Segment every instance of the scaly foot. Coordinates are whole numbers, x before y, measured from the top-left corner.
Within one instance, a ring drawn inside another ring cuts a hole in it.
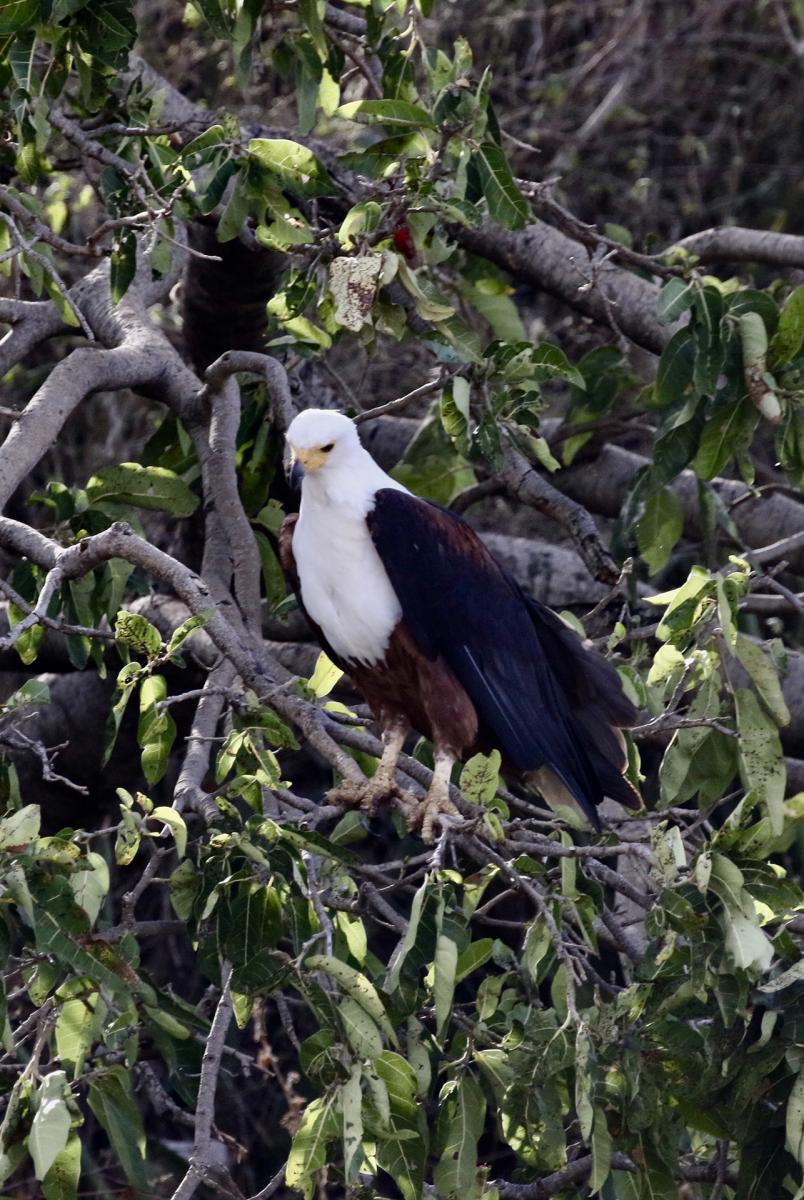
[[[422,840],[426,843],[432,843],[436,828],[443,823],[444,818],[461,818],[460,812],[449,796],[449,785],[435,778],[424,800],[418,801],[413,809],[406,812],[405,816],[408,827],[411,831],[420,827]]]
[[[393,802],[402,812],[406,820],[409,821],[409,813],[417,808],[420,802],[413,794],[400,787],[395,780],[384,772],[377,771],[373,777],[360,781],[345,780],[327,793],[328,800],[334,804],[341,804],[351,807],[358,807],[370,816],[374,816],[380,804],[384,802]]]

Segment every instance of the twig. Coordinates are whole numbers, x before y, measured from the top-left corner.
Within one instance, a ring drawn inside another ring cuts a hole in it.
[[[279,1169],[271,1179],[259,1192],[254,1194],[249,1200],[269,1200],[278,1190],[284,1181],[286,1172],[286,1164],[279,1168]]]
[[[166,848],[155,848],[149,839],[148,844],[151,850],[151,857],[139,878],[133,887],[123,895],[121,902],[121,923],[124,928],[133,932],[136,926],[134,913],[138,900],[153,880],[163,857],[171,852]]]
[[[9,212],[25,224],[33,229],[37,239],[45,242],[61,253],[95,258],[101,255],[103,251],[90,245],[82,245],[70,242],[57,234],[22,203],[8,186],[0,184],[0,200]]]
[[[195,1116],[195,1127],[193,1151],[186,1174],[174,1192],[171,1200],[189,1200],[206,1177],[211,1166],[210,1157],[215,1099],[225,1040],[232,1014],[231,984],[232,968],[227,962],[222,967],[222,990],[206,1043],[202,1060]]]
[[[45,782],[61,784],[82,795],[89,795],[89,790],[85,785],[79,784],[55,771],[52,765],[52,759],[60,750],[65,749],[68,743],[63,743],[48,748],[40,740],[30,737],[17,727],[4,729],[0,735],[0,743],[13,748],[28,750],[39,758],[42,769],[42,777]]]
[[[582,1182],[592,1170],[593,1162],[591,1154],[577,1159],[560,1170],[532,1183],[519,1184],[500,1180],[493,1180],[486,1186],[499,1189],[501,1200],[545,1200],[554,1195],[566,1191],[571,1187]],[[611,1157],[611,1168],[638,1174],[638,1168],[629,1156],[620,1152],[614,1152]]]
[[[111,631],[80,625],[74,625],[49,616],[45,613],[40,612],[36,614],[38,624],[67,636],[80,636],[110,642],[115,642],[115,636]],[[5,595],[8,600],[23,611],[29,614],[34,614],[34,607],[20,595],[15,590],[7,581],[0,578],[0,592]],[[0,649],[4,649],[4,639],[0,639]]]
[[[182,920],[166,919],[156,919],[139,921],[132,924],[122,924],[95,931],[93,935],[97,940],[109,942],[117,941],[128,934],[132,934],[139,938],[144,937],[163,937],[187,933],[187,925]]]
[[[424,384],[396,399],[360,413],[354,418],[355,424],[360,424],[366,421],[398,413],[403,410],[416,400],[440,390],[447,382],[458,374],[458,370],[441,372],[437,378]]]

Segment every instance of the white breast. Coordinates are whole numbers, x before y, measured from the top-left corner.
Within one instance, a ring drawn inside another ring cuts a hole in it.
[[[319,626],[335,652],[345,659],[371,664],[385,657],[391,633],[401,617],[401,607],[369,533],[363,512],[311,502],[312,497],[305,493],[293,538],[293,551],[300,581],[303,604],[313,621]]]

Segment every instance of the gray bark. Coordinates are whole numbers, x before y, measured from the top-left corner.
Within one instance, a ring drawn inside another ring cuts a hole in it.
[[[659,354],[671,335],[673,328],[658,324],[655,314],[659,288],[656,284],[609,262],[594,262],[585,247],[543,222],[531,225],[519,231],[508,231],[488,221],[476,229],[456,227],[451,230],[456,241],[470,251],[492,261],[513,275],[558,298],[580,312],[609,327],[613,325],[639,346]]]

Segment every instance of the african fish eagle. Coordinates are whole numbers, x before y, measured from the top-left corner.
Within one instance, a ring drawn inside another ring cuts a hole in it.
[[[413,494],[383,471],[361,444],[355,424],[345,414],[311,408],[297,415],[286,432],[292,463],[303,471],[300,513],[286,517],[280,533],[280,558],[302,607],[327,654],[349,674],[365,697],[382,733],[383,752],[375,775],[358,785],[346,780],[336,797],[373,811],[380,799],[395,799],[413,829],[420,824],[426,841],[443,814],[457,815],[448,791],[453,764],[471,752],[500,749],[504,769],[534,782],[550,802],[576,803],[599,830],[596,806],[607,796],[631,807],[640,807],[638,795],[624,777],[626,757],[621,729],[635,723],[636,711],[624,694],[615,668],[591,648],[551,610],[527,595],[495,560],[470,526],[456,515]],[[398,787],[395,774],[399,755],[411,728],[433,740],[435,772],[423,802]]]

